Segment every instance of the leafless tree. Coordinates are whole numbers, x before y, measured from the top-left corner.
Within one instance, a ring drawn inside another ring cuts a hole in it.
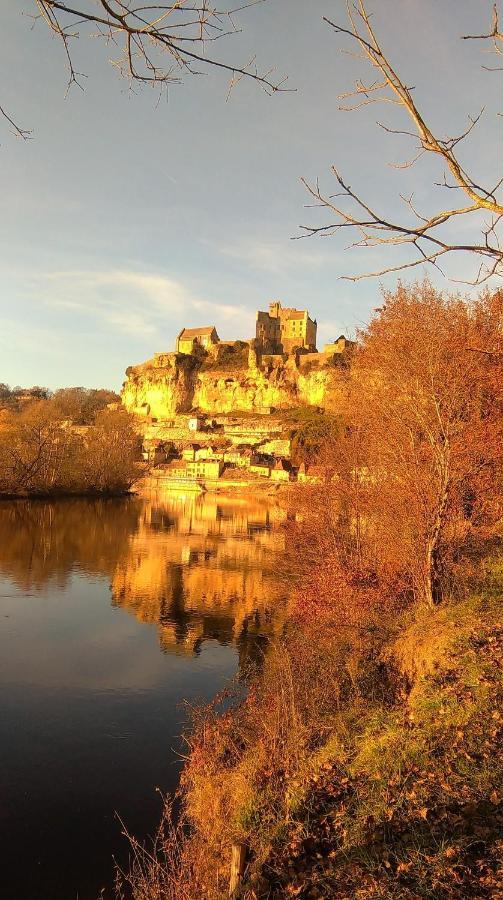
[[[215,6],[212,0],[174,0],[154,3],[142,0],[34,0],[37,10],[32,17],[34,23],[42,21],[60,41],[65,55],[68,71],[68,90],[74,85],[82,89],[85,75],[75,69],[73,50],[76,39],[85,34],[100,38],[115,55],[111,63],[131,84],[149,85],[162,91],[170,85],[180,83],[185,75],[200,75],[210,67],[221,69],[230,76],[229,91],[244,77],[254,80],[268,93],[285,90],[285,80],[275,80],[273,70],[259,71],[254,58],[244,64],[236,65],[213,53],[213,44],[240,32],[235,15],[267,0],[244,0],[235,7],[222,0],[222,8]],[[11,115],[0,105],[0,113],[10,124],[19,137],[28,138],[31,132],[17,124]]]
[[[382,47],[364,0],[347,0],[347,23],[342,25],[325,18],[325,22],[339,35],[348,37],[358,54],[373,70],[369,78],[357,80],[352,90],[339,96],[342,111],[352,111],[377,103],[393,104],[401,109],[412,124],[412,129],[391,127],[381,122],[376,124],[390,135],[408,137],[414,141],[412,157],[396,168],[409,169],[423,156],[433,153],[443,166],[443,177],[435,186],[459,193],[464,199],[457,205],[448,205],[424,215],[418,212],[413,196],[400,195],[405,205],[404,216],[399,218],[377,209],[352,187],[336,166],[331,167],[338,186],[336,193],[328,195],[319,185],[303,180],[316,206],[329,212],[331,221],[327,224],[315,226],[302,226],[303,236],[318,235],[330,236],[347,230],[356,237],[349,247],[409,247],[413,252],[412,259],[359,275],[348,276],[353,281],[430,263],[439,268],[441,258],[458,250],[476,254],[481,262],[473,284],[481,284],[494,275],[503,273],[503,251],[501,241],[501,229],[503,213],[502,178],[494,185],[482,185],[482,179],[466,169],[460,159],[458,148],[478,124],[485,110],[469,118],[469,125],[457,136],[440,137],[433,129],[415,99],[413,88],[407,85]],[[445,236],[448,230],[443,227],[457,219],[482,214],[487,214],[485,222],[474,227],[475,240],[457,244]],[[497,8],[494,4],[492,29],[486,33],[463,36],[465,40],[491,41],[494,53],[503,54],[503,35],[500,29]]]

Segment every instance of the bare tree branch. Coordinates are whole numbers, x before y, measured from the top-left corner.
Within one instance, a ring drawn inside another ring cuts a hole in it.
[[[492,30],[488,33],[475,35],[464,35],[463,40],[492,40],[494,45],[494,51],[500,54],[503,54],[503,32],[500,31],[499,26],[499,17],[497,3],[494,3],[493,8]]]
[[[240,30],[235,21],[235,16],[242,11],[268,0],[252,0],[232,8],[220,9],[213,4],[213,0],[172,0],[168,2],[155,3],[130,0],[34,0],[39,13],[32,18],[43,21],[63,45],[69,74],[68,91],[74,84],[83,89],[82,80],[85,76],[77,71],[73,63],[72,54],[75,41],[86,33],[102,39],[106,45],[117,48],[117,57],[110,61],[129,82],[149,85],[162,91],[172,84],[179,84],[185,75],[199,75],[213,67],[229,74],[231,90],[243,77],[255,81],[269,94],[287,90],[286,79],[274,79],[273,70],[259,71],[254,58],[246,65],[236,65],[208,52],[208,48],[223,38],[238,34]],[[22,137],[28,133],[19,128],[0,107],[0,115],[4,116]]]
[[[24,129],[17,124],[7,113],[0,105],[0,115],[8,121],[14,130],[15,135],[25,140],[29,139],[32,133],[30,130]]]
[[[408,199],[400,194],[407,207],[410,221],[395,220],[370,207],[358,193],[350,187],[334,166],[332,171],[341,189],[335,196],[325,195],[317,185],[303,181],[317,207],[332,213],[335,218],[326,226],[301,226],[303,237],[315,235],[331,236],[343,229],[355,230],[359,236],[349,247],[409,246],[414,252],[413,260],[380,269],[352,279],[376,276],[417,266],[426,262],[438,267],[438,261],[442,256],[456,251],[475,253],[483,259],[476,283],[482,283],[492,276],[503,272],[503,254],[498,236],[503,214],[503,203],[498,193],[503,181],[499,180],[494,188],[482,186],[472,173],[468,172],[457,155],[458,146],[469,137],[483,116],[484,108],[475,116],[469,116],[469,125],[459,135],[442,137],[435,133],[413,96],[413,88],[405,83],[383,50],[366,7],[365,0],[346,0],[348,25],[340,25],[325,17],[325,22],[338,34],[348,37],[357,46],[360,56],[370,64],[376,77],[372,79],[358,79],[353,90],[340,95],[342,101],[341,110],[350,111],[379,102],[391,103],[402,108],[415,129],[394,128],[380,122],[376,124],[387,133],[412,138],[416,145],[410,159],[402,163],[393,164],[393,168],[410,169],[424,154],[432,154],[438,158],[452,178],[452,184],[443,174],[443,182],[436,182],[437,186],[461,191],[468,202],[453,208],[442,209],[430,215],[419,214],[412,202],[412,194]],[[485,211],[489,213],[490,220],[482,230],[481,238],[469,243],[455,243],[445,239],[445,226],[457,218]],[[496,44],[503,39],[498,24],[498,13],[495,5],[492,30],[488,35],[466,36],[466,39],[492,39]]]
[[[493,7],[493,14],[492,29],[489,33],[476,35],[467,35],[463,36],[463,40],[488,40],[492,42],[492,48],[490,52],[503,56],[503,32],[500,31],[499,24],[499,18],[497,4],[495,3]],[[484,66],[482,67],[488,71],[503,71],[503,66]]]

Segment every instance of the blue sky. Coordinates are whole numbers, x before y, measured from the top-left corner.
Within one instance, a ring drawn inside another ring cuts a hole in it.
[[[227,101],[227,78],[215,71],[173,87],[161,101],[148,89],[131,94],[107,60],[111,53],[99,41],[80,38],[73,53],[77,68],[87,74],[84,93],[74,88],[65,99],[66,73],[62,50],[41,21],[31,28],[34,2],[0,0],[0,104],[34,135],[27,143],[13,137],[6,123],[0,120],[0,380],[13,384],[120,386],[126,367],[172,346],[183,325],[215,324],[223,339],[253,335],[255,310],[277,297],[287,305],[306,307],[318,318],[320,343],[361,326],[379,303],[379,281],[346,282],[340,277],[393,263],[388,251],[345,251],[345,237],[292,241],[300,224],[323,223],[323,212],[303,208],[309,202],[299,178],[317,178],[330,192],[332,162],[361,193],[396,210],[399,192],[415,191],[417,205],[427,210],[435,200],[432,183],[443,171],[429,161],[411,172],[391,169],[388,162],[407,158],[408,148],[374,127],[375,110],[340,113],[338,97],[365,69],[338,49],[343,45],[322,21],[323,14],[340,19],[345,15],[342,0],[273,0],[239,14],[244,30],[218,49],[232,60],[245,61],[256,52],[259,65],[287,75],[294,92],[267,96],[255,84],[242,82]],[[501,75],[482,70],[483,46],[459,40],[460,34],[487,29],[492,3],[481,0],[374,0],[375,23],[395,61],[441,132],[463,131],[467,116],[486,104],[485,123],[463,151],[463,159],[490,181],[498,179],[503,119],[495,117],[501,92]],[[459,259],[454,270],[459,277],[470,274],[469,260]],[[383,120],[392,122],[392,112],[378,110]],[[392,287],[397,277],[385,276],[383,283]]]

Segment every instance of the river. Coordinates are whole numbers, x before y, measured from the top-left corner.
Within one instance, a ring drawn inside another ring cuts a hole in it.
[[[284,542],[285,511],[274,503],[237,497],[163,494],[111,500],[0,501],[0,789],[1,895],[4,900],[93,900],[112,897],[113,858],[127,866],[128,848],[118,817],[140,839],[153,832],[161,811],[160,793],[176,790],[184,747],[181,735],[187,721],[185,702],[208,702],[234,675],[243,679],[250,666],[259,664],[268,639],[283,627],[286,603],[277,569]]]

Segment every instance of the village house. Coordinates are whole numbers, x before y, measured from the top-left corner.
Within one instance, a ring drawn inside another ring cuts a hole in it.
[[[200,450],[200,444],[193,444],[183,448],[181,454],[183,459],[187,461],[194,461],[196,457],[196,453]]]
[[[186,463],[188,476],[196,479],[205,478],[212,480],[217,480],[220,476],[224,468],[222,460],[212,459],[204,459]]]
[[[187,461],[176,459],[167,464],[164,468],[164,476],[170,479],[177,480],[187,480],[189,476],[187,469]]]
[[[142,456],[143,460],[151,465],[158,465],[167,461],[167,450],[164,442],[158,439],[153,439],[144,442],[142,449]]]
[[[285,482],[290,480],[292,473],[291,465],[287,460],[279,459],[271,469],[270,474],[271,481]]]
[[[269,462],[263,460],[259,457],[253,455],[250,459],[249,471],[260,476],[265,477],[270,477],[271,466]]]
[[[250,448],[243,449],[241,448],[232,447],[224,451],[224,463],[240,467],[244,467],[249,466],[252,453]]]
[[[212,444],[207,446],[200,446],[195,455],[195,460],[199,460],[223,458],[223,452],[221,451],[219,452]]]
[[[187,427],[189,431],[194,432],[205,430],[206,426],[204,419],[197,416],[189,418]]]
[[[206,326],[198,328],[183,328],[177,336],[176,349],[178,353],[191,354],[197,349],[200,348],[207,350],[219,343],[219,338],[215,326]]]
[[[223,470],[223,461],[212,459],[199,461],[181,460],[178,459],[171,462],[164,469],[166,477],[175,480],[190,480],[192,481],[205,479],[216,480],[219,478]]]

